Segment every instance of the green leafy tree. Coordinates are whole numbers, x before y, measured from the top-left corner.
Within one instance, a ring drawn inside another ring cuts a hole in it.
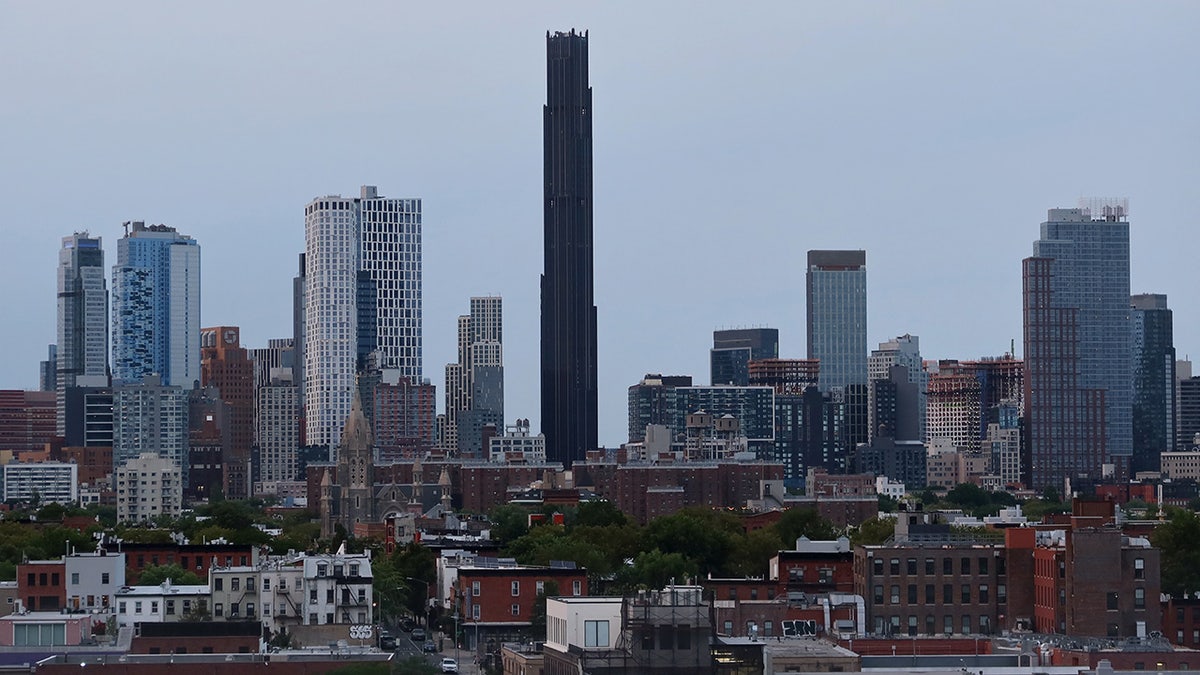
[[[179,564],[171,563],[171,564],[146,567],[138,576],[138,585],[159,585],[169,579],[173,585],[198,585],[204,582],[193,572],[182,568]]]
[[[820,516],[819,512],[813,508],[790,508],[784,512],[775,526],[782,544],[790,549],[800,537],[804,536],[813,541],[826,541],[836,539],[839,534],[831,522]]]
[[[726,575],[732,572],[729,568],[730,557],[741,536],[741,527],[736,517],[727,512],[698,507],[692,507],[652,520],[645,530],[648,547],[679,554],[695,563],[700,574]]]
[[[736,547],[732,559],[732,570],[735,576],[760,576],[765,577],[768,571],[770,559],[781,550],[779,535],[771,528],[765,528],[746,533]]]
[[[526,534],[528,530],[528,521],[529,511],[519,506],[506,504],[494,508],[488,516],[491,523],[491,537],[502,544],[506,544]]]
[[[880,518],[876,517],[867,520],[857,526],[852,532],[850,537],[852,545],[856,546],[863,545],[877,545],[885,543],[894,534],[895,526],[895,520],[891,518]]]
[[[48,503],[37,511],[37,518],[38,522],[62,521],[67,511],[63,505],[56,503]]]
[[[893,513],[897,511],[899,507],[899,503],[896,499],[886,495],[878,495],[878,504],[879,502],[878,510],[887,513]]]
[[[1161,558],[1161,582],[1162,590],[1178,598],[1184,594],[1200,591],[1200,520],[1194,512],[1180,509],[1168,509],[1168,520],[1157,527],[1151,535],[1151,541],[1155,547],[1159,549]]]
[[[632,567],[628,572],[629,576],[626,585],[630,589],[638,587],[654,589],[663,588],[673,580],[677,583],[684,583],[685,579],[697,577],[699,570],[696,562],[677,552],[666,553],[656,549],[639,553],[635,559]]]
[[[628,517],[612,503],[606,500],[581,502],[574,515],[572,526],[589,527],[623,526],[629,522]]]

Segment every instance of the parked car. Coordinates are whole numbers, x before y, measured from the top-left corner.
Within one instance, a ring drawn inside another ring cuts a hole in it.
[[[394,650],[397,646],[397,641],[396,637],[387,632],[380,632],[379,637],[379,647],[383,650]]]
[[[459,673],[458,665],[455,659],[451,658],[443,658],[441,661],[441,673]]]
[[[426,653],[434,653],[438,650],[435,644],[432,640],[427,640],[423,646],[423,651]]]
[[[418,643],[423,642],[426,638],[426,634],[424,630],[420,628],[416,628],[412,630],[411,637],[412,641]]]

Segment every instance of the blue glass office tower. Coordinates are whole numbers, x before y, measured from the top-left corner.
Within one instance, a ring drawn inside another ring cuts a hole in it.
[[[161,384],[191,388],[200,378],[200,246],[190,237],[180,235],[175,228],[132,221],[125,223],[125,236],[118,241],[117,260],[112,272],[112,371],[114,384],[140,384],[147,375],[158,375]]]
[[[807,256],[807,354],[809,359],[817,359],[820,363],[819,389],[824,392],[845,388],[849,385],[863,385],[863,392],[868,381],[866,273],[865,251],[811,250]]]
[[[1041,238],[1033,243],[1033,256],[1023,261],[1023,290],[1026,408],[1029,443],[1029,468],[1032,487],[1039,490],[1052,486],[1062,491],[1066,478],[1074,482],[1073,487],[1102,478],[1104,464],[1113,464],[1118,478],[1128,474],[1132,447],[1132,355],[1130,309],[1129,228],[1125,203],[1098,202],[1088,207],[1049,210],[1047,221],[1041,224]]]

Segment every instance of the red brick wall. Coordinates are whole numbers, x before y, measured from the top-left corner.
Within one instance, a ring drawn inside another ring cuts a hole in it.
[[[557,581],[559,595],[573,595],[573,582],[580,581],[581,595],[588,595],[587,577],[584,570],[526,569],[468,569],[459,570],[456,596],[462,604],[464,613],[468,621],[474,621],[474,605],[480,606],[479,622],[531,622],[533,606],[537,598],[537,581]],[[518,582],[518,594],[514,596],[512,592],[512,582]],[[479,583],[480,592],[477,597],[473,591],[475,581]],[[514,615],[512,611],[512,605],[518,605],[518,612]]]
[[[56,611],[65,606],[65,564],[61,561],[50,563],[34,563],[18,564],[17,569],[18,597],[29,611]]]

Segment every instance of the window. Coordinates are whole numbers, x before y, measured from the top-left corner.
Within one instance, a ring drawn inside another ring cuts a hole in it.
[[[925,584],[925,600],[926,604],[932,604],[936,602],[936,597],[935,586],[932,584]]]
[[[214,589],[218,591],[224,591],[224,581],[223,577],[214,577]]]
[[[520,581],[511,581],[511,595],[515,597],[520,595]]]
[[[898,558],[893,558],[890,561],[889,569],[890,567],[890,574],[894,575],[898,575],[900,572],[900,562]]]
[[[318,601],[317,592],[317,588],[310,588],[309,598],[310,604],[316,604]]]
[[[106,584],[106,585],[110,583],[110,573],[106,572],[102,574],[102,584]]]
[[[967,575],[971,574],[971,559],[965,557],[960,559],[960,574]]]
[[[545,593],[545,582],[541,580],[535,582],[535,594],[541,595]]]
[[[971,604],[971,586],[968,584],[963,584],[961,587],[961,602],[964,604]]]
[[[247,577],[245,587],[248,592],[253,592],[255,589],[254,577]]]
[[[989,599],[989,586],[985,584],[979,585],[978,597],[978,601],[980,604],[984,604],[988,603]]]
[[[765,620],[763,623],[763,637],[773,637],[773,622],[769,620]],[[679,642],[681,649],[689,649],[691,646],[684,646],[683,641],[683,636],[688,633],[687,627],[685,626],[680,628],[680,635],[676,642]]]
[[[997,584],[997,602],[1006,603],[1007,599],[1006,590],[1006,584]]]
[[[908,636],[917,636],[917,631],[918,621],[917,616],[913,615],[908,615]]]
[[[189,613],[191,610],[191,599],[184,599],[182,602],[182,609],[184,613]]]
[[[165,615],[175,615],[175,601],[172,599],[167,599],[165,602]]]
[[[933,635],[935,630],[935,619],[934,615],[930,614],[925,616],[925,633],[928,635]]]
[[[1134,562],[1134,579],[1145,579],[1145,560],[1142,558],[1136,558]]]
[[[359,604],[364,604],[366,601],[366,588],[359,588],[357,592],[357,600]]]
[[[962,615],[962,634],[971,634],[971,615]],[[963,560],[969,560],[968,558]]]
[[[874,586],[874,602],[877,604],[882,604],[884,597],[883,590],[883,586],[879,584]]]
[[[953,574],[953,558],[943,558],[943,569],[942,571],[944,575],[948,575]]]
[[[334,589],[330,588],[326,590],[326,598],[325,602],[332,604],[334,601]]]
[[[335,564],[333,567],[333,575],[337,577],[343,576],[344,566],[341,564]]]
[[[138,614],[142,613],[143,609],[143,601],[135,601],[134,612]]]
[[[74,571],[71,575],[71,585],[79,585],[79,573]]]
[[[268,577],[264,577],[262,586],[264,591],[270,591],[271,583],[271,579]]]
[[[574,596],[581,596],[581,580],[574,580],[572,583],[572,592]]]
[[[214,603],[214,617],[220,617],[224,616],[224,607],[223,603]]]
[[[240,578],[234,577],[230,579],[230,590],[234,592],[240,591],[241,586],[240,585]]]
[[[318,564],[317,569],[317,576],[320,578],[326,577],[328,568],[326,564]]]
[[[1134,605],[1135,609],[1145,609],[1145,588],[1134,588]]]
[[[738,591],[736,587],[729,587],[729,600],[738,600]]]
[[[476,604],[472,606],[472,619],[478,621],[481,617],[481,610],[480,605]]]
[[[584,647],[607,647],[609,644],[609,621],[605,620],[588,620],[584,622],[585,624],[585,634]]]
[[[1118,594],[1115,592],[1108,592],[1106,595],[1106,610],[1118,610]]]
[[[325,624],[334,624],[334,616],[333,612],[327,612],[325,615]]]
[[[935,574],[935,564],[933,558],[926,558],[924,566],[926,575],[931,575]]]
[[[668,625],[660,625],[658,628],[658,648],[662,650],[670,650],[674,649],[674,631],[672,626]]]
[[[908,558],[906,561],[906,574],[913,575],[917,574],[917,560],[914,558]]]
[[[120,601],[118,604],[118,611],[123,614],[127,612],[127,605],[125,601]]]
[[[952,584],[943,584],[943,603],[949,604],[953,602],[953,588]]]
[[[230,603],[229,614],[230,617],[238,617],[240,614],[240,603],[234,602],[235,603]]]
[[[910,604],[916,604],[918,595],[917,586],[916,584],[909,584],[907,588],[907,602]],[[915,622],[915,616],[914,619]]]
[[[471,587],[472,597],[479,597],[481,593],[481,586],[479,581],[473,581]]]
[[[892,585],[890,588],[890,604],[899,604],[900,600],[900,591],[898,585]]]
[[[256,607],[254,602],[246,602],[246,616],[249,618],[255,618]]]
[[[883,561],[880,557],[873,560],[873,573],[876,575],[882,575],[884,571],[883,565]],[[803,578],[803,570],[800,570],[800,577]]]
[[[318,625],[318,615],[315,613],[309,613],[309,625]]]
[[[520,604],[512,604],[510,608],[512,616],[520,616]]]
[[[359,576],[360,566],[358,563],[353,563],[349,565],[349,572],[350,576],[357,577]]]

